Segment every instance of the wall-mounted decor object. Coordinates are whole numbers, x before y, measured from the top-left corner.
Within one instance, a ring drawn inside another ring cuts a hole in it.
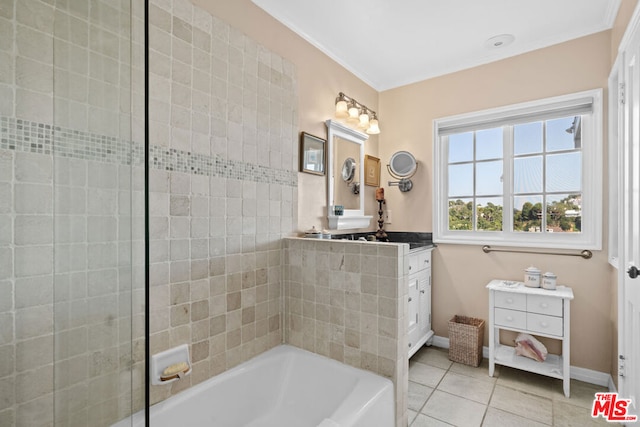
[[[379,187],[380,181],[380,159],[369,155],[365,155],[365,185]]]
[[[350,189],[353,194],[357,195],[360,191],[360,182],[354,182],[357,166],[357,164],[354,158],[348,157],[350,158],[346,158],[343,164],[341,174],[342,178],[346,183]]]
[[[418,164],[414,156],[410,153],[406,151],[399,151],[393,154],[387,167],[390,175],[399,181],[394,182],[390,181],[388,183],[389,186],[398,186],[401,192],[407,192],[411,190],[413,186],[413,183],[410,178],[416,173]]]
[[[302,131],[300,139],[300,171],[312,174],[321,175],[325,175],[325,148],[326,140]]]

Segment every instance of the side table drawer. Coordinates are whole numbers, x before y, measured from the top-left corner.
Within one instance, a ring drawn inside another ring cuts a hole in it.
[[[527,307],[527,295],[509,292],[496,291],[494,295],[495,295],[495,307],[499,307],[517,310],[525,311]]]
[[[534,333],[542,333],[562,337],[563,335],[563,318],[559,317],[549,316],[532,313],[527,313],[527,317],[526,321],[528,330]]]
[[[539,295],[527,295],[527,311],[529,312],[549,315],[556,316],[563,316],[563,300],[560,298],[556,298],[547,296]]]
[[[495,308],[494,317],[494,321],[496,326],[502,326],[511,328],[522,329],[526,329],[527,325],[527,315],[525,312],[500,308]]]

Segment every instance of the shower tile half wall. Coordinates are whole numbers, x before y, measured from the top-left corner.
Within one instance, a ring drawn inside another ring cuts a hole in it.
[[[369,370],[391,379],[394,383],[396,396],[396,426],[407,426],[408,373],[407,322],[405,317],[408,285],[408,266],[405,262],[409,250],[408,245],[296,238],[286,238],[283,242],[285,292],[284,296],[285,342],[331,358],[358,368]]]
[[[283,304],[281,241],[297,229],[297,89],[294,65],[187,0],[151,1],[150,10],[150,170],[151,352],[155,353],[183,343],[189,343],[194,367],[192,375],[170,385],[151,386],[152,404],[228,369],[282,342]]]

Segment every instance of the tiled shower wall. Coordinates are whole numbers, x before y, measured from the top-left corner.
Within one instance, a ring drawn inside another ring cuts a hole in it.
[[[128,1],[57,2],[36,0],[1,0],[0,5],[0,357],[0,426],[79,425],[108,425],[141,407],[144,350],[143,329],[142,208],[141,144],[132,144],[133,125],[132,100],[143,92],[132,90],[141,75],[141,44],[131,42],[134,27],[139,26],[141,7]]]
[[[127,1],[61,2],[59,8],[40,0],[0,0],[0,331],[0,425],[51,425],[54,413],[59,425],[107,425],[141,408],[143,359],[142,317],[143,303],[141,203],[142,185],[140,126],[130,112],[141,107],[140,47],[124,38],[131,23]],[[151,293],[151,344],[153,353],[183,343],[189,343],[195,370],[186,380],[151,389],[154,402],[222,371],[282,341],[281,238],[296,229],[297,193],[297,104],[294,66],[185,0],[157,1],[151,5]],[[128,58],[135,58],[133,72]]]
[[[369,370],[389,378],[393,381],[396,395],[396,426],[407,426],[408,373],[406,304],[408,285],[408,266],[405,261],[408,254],[408,244],[363,243],[351,241],[286,238],[283,242],[285,285],[285,325],[286,342],[331,358],[355,367]]]
[[[91,154],[59,157],[52,154],[52,147],[68,148],[70,144],[61,128],[55,126],[56,136],[47,137],[40,124],[3,117],[0,121],[2,143],[0,147],[0,189],[1,195],[0,284],[2,295],[0,307],[0,355],[3,367],[0,373],[0,425],[32,426],[51,425],[53,418],[60,425],[108,425],[140,408],[143,401],[144,347],[143,312],[144,290],[141,207],[140,193],[131,180],[136,166],[94,159]],[[75,135],[87,142],[84,147],[90,147],[90,134],[81,132]],[[34,151],[32,144],[43,147],[42,154]]]
[[[183,343],[190,344],[194,372],[183,380],[168,385],[152,386],[152,402],[160,401],[170,395],[228,369],[282,342],[282,292],[281,239],[296,230],[297,202],[297,96],[295,70],[292,64],[186,0],[154,0],[150,9],[150,139],[152,144],[151,197],[151,333],[150,342],[152,354]]]

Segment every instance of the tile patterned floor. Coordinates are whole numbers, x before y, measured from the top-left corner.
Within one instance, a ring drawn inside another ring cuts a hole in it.
[[[468,427],[481,426],[494,427],[573,426],[580,427],[602,425],[610,425],[602,418],[592,419],[590,415],[594,394],[608,389],[571,379],[571,398],[565,398],[562,389],[562,381],[506,367],[497,367],[494,378],[488,376],[488,360],[484,359],[480,367],[474,368],[448,360],[448,350],[434,347],[424,347],[410,359],[409,374],[409,423],[410,427],[453,426]]]

